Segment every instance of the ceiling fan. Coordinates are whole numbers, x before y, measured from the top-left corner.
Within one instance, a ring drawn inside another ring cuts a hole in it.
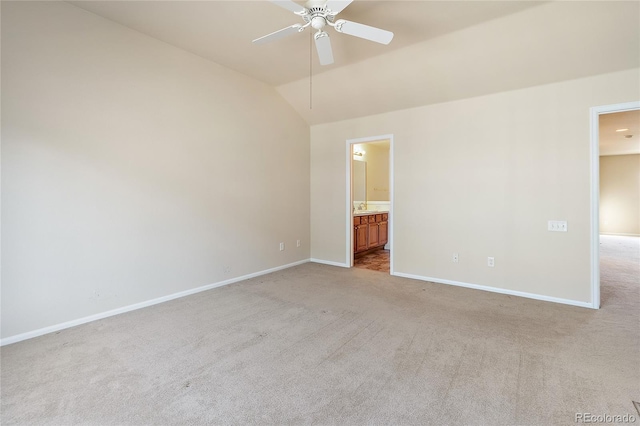
[[[303,6],[291,0],[268,0],[273,3],[296,14],[303,19],[304,24],[295,24],[259,38],[252,41],[257,44],[273,41],[302,31],[310,26],[318,31],[314,36],[316,47],[321,65],[328,65],[334,62],[330,39],[328,33],[323,30],[327,25],[334,28],[338,32],[358,37],[386,45],[390,43],[394,35],[392,32],[362,24],[342,19],[336,20],[336,15],[346,8],[354,0],[310,0]]]

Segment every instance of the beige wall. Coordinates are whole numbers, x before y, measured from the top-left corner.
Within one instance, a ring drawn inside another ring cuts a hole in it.
[[[605,234],[635,235],[640,236],[640,154],[626,155],[604,156],[600,157],[600,232]]]
[[[394,134],[394,170],[393,253],[396,272],[548,296],[586,303],[590,302],[589,235],[590,212],[589,108],[593,106],[635,101],[640,98],[638,69],[371,116],[311,127],[311,221],[312,257],[343,264],[347,258],[345,216],[345,139]],[[568,220],[569,233],[547,232],[547,220]],[[487,267],[487,256],[495,256],[495,268]],[[460,262],[456,264],[451,261],[453,252],[459,253]]]
[[[389,201],[389,149],[387,146],[377,145],[372,143],[362,145],[366,148],[367,174],[367,201]]]
[[[101,18],[63,2],[2,2],[2,338],[309,258],[309,128],[273,88],[242,75]],[[286,242],[286,251],[277,250],[280,241]],[[296,239],[302,239],[302,248],[296,248]]]

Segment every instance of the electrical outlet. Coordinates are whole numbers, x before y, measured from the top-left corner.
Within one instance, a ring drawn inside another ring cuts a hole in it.
[[[549,220],[548,223],[548,231],[557,232],[567,232],[568,228],[567,221]]]
[[[487,263],[488,267],[493,267],[495,266],[494,257],[488,257],[487,259]]]
[[[458,253],[454,253],[453,255],[453,259],[451,260],[455,263],[458,263],[459,261]]]
[[[279,245],[279,249],[280,251],[284,251],[285,249],[285,244],[286,243],[282,242]]]
[[[297,243],[297,247],[301,247],[301,240],[298,239],[296,245]]]

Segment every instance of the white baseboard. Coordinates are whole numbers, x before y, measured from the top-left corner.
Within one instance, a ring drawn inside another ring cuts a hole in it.
[[[640,234],[624,233],[611,233],[601,232],[600,235],[617,236],[623,236],[636,237],[640,237]]]
[[[443,284],[451,285],[468,288],[515,296],[551,302],[569,305],[596,309],[591,303],[553,297],[518,291],[499,288],[475,284],[461,282],[443,279],[434,278],[396,272],[391,275],[407,278]]]
[[[349,266],[345,263],[336,262],[313,258],[312,258],[308,261],[315,263],[323,264],[340,267],[347,268],[351,267]]]
[[[147,307],[212,289],[274,272],[292,267],[309,262],[309,258],[296,262],[233,278],[223,281],[195,288],[134,304],[81,318],[8,337],[0,340],[0,346],[4,346],[50,333],[120,314]]]

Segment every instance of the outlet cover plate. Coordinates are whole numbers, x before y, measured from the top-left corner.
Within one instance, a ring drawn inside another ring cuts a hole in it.
[[[567,232],[568,228],[567,221],[553,220],[549,220],[548,223],[548,231],[555,232]]]

